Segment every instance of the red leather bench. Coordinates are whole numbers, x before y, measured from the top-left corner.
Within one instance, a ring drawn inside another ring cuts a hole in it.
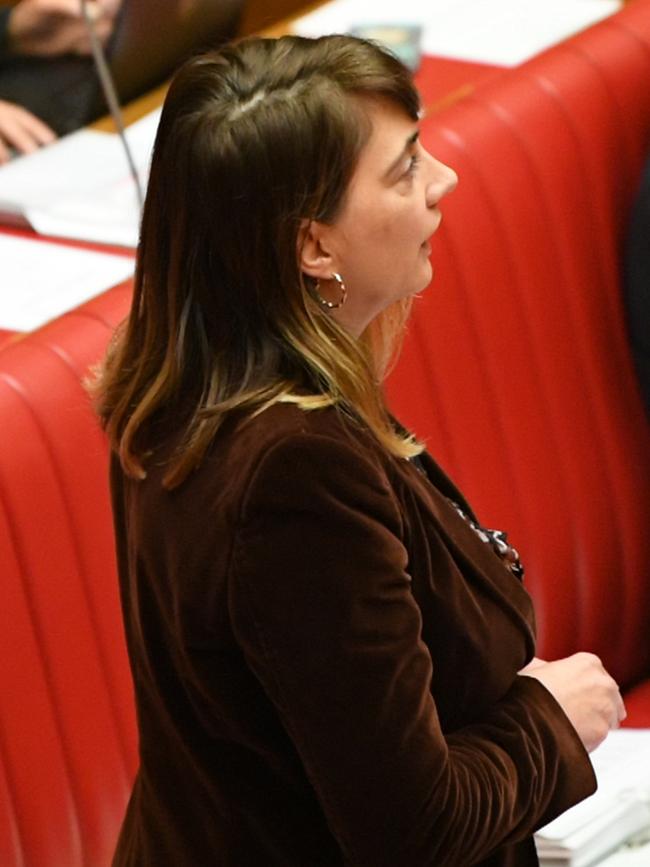
[[[650,144],[650,1],[634,0],[619,13],[519,67],[477,86],[473,95],[425,121],[422,139],[431,152],[454,167],[460,176],[459,188],[444,202],[444,220],[434,245],[435,278],[417,303],[400,362],[388,386],[393,408],[421,437],[463,489],[486,524],[507,529],[527,566],[527,584],[536,600],[541,654],[556,658],[584,648],[599,653],[628,692],[629,725],[650,726],[650,432],[634,377],[621,305],[620,254],[632,200]]]
[[[80,382],[105,349],[110,332],[127,311],[131,289],[121,287],[0,350],[0,557],[2,580],[0,611],[0,866],[5,867],[104,867],[109,864],[136,765],[136,739],[131,683],[122,635],[107,485],[107,449]]]
[[[486,81],[472,96],[425,122],[423,138],[433,152],[459,170],[461,185],[448,202],[434,254],[436,280],[417,305],[401,361],[389,385],[394,408],[422,437],[471,498],[484,521],[507,528],[528,565],[528,584],[537,601],[542,653],[555,657],[584,647],[598,652],[627,689],[631,723],[650,725],[650,435],[632,372],[620,305],[619,252],[630,201],[650,139],[650,0],[634,0],[623,12],[527,64]],[[0,559],[4,584],[0,609],[0,866],[5,867],[108,867],[136,764],[136,740],[130,680],[122,636],[107,486],[107,450],[79,380],[103,353],[111,330],[128,310],[129,288],[121,286],[36,332],[0,347]]]

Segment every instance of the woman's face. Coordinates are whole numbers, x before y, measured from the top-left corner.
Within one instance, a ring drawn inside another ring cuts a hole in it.
[[[302,271],[320,280],[320,295],[334,303],[340,299],[340,288],[330,279],[333,271],[342,275],[348,293],[345,305],[331,312],[339,322],[358,336],[379,312],[395,301],[423,290],[432,279],[429,240],[440,224],[441,214],[438,205],[441,199],[457,185],[457,177],[454,171],[432,157],[419,143],[418,126],[403,110],[389,102],[376,100],[366,104],[373,131],[363,149],[348,189],[342,211],[332,224],[311,222],[302,251]]]

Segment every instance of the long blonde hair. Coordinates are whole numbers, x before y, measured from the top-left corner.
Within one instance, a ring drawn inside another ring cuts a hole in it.
[[[291,401],[305,410],[334,405],[358,417],[389,452],[405,458],[422,450],[413,438],[394,428],[384,403],[381,382],[397,348],[410,303],[406,300],[383,312],[358,339],[346,332],[313,299],[312,287],[301,272],[297,250],[300,225],[305,218],[332,222],[339,211],[370,126],[357,97],[382,97],[397,104],[415,121],[420,103],[408,71],[395,58],[372,43],[341,35],[312,40],[289,36],[277,40],[249,39],[188,61],[176,75],[167,94],[156,139],[138,249],[133,303],[128,321],[119,329],[91,388],[103,425],[127,475],[144,478],[147,455],[170,424],[182,432],[181,445],[168,465],[164,484],[171,488],[181,483],[199,463],[220,425],[231,411],[255,413],[278,401]]]

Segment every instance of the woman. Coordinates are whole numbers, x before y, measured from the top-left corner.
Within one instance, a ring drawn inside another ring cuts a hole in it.
[[[132,314],[110,352],[97,389],[101,416],[113,446],[112,483],[122,599],[138,712],[141,764],[113,864],[151,866],[423,867],[537,864],[531,832],[595,789],[587,751],[595,746],[624,713],[616,686],[595,657],[585,654],[548,664],[535,659],[531,606],[515,551],[479,529],[467,503],[414,438],[390,418],[379,387],[413,296],[431,281],[429,238],[440,223],[439,201],[456,186],[456,174],[427,153],[418,140],[419,102],[408,74],[398,61],[371,44],[342,35],[318,39],[250,40],[189,62],[177,75],[168,94],[158,131],[143,221]]]

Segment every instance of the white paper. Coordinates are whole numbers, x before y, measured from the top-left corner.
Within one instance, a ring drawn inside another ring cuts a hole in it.
[[[650,828],[650,729],[621,729],[612,732],[601,746],[590,755],[598,783],[598,789],[593,795],[571,808],[539,831],[536,840],[542,864],[570,864],[578,867],[594,863],[637,833]]]
[[[4,216],[7,222],[23,223],[41,234],[130,247],[137,246],[140,216],[135,184],[131,176],[123,147],[118,135],[88,130],[82,130],[63,138],[49,146],[27,156],[18,158],[0,168],[0,220]],[[151,153],[160,113],[156,110],[128,128],[127,135],[143,189],[146,185]]]
[[[581,30],[619,10],[623,4],[620,0],[488,0],[400,0],[399,4],[392,0],[335,0],[299,19],[293,27],[294,32],[307,36],[316,36],[328,33],[349,31],[354,26],[377,24],[419,24],[423,26],[422,49],[425,54],[501,66],[514,66]]]
[[[575,828],[591,821],[607,808],[613,797],[619,798],[627,790],[640,788],[646,790],[650,795],[650,729],[620,729],[610,733],[607,739],[590,756],[598,782],[598,791],[557,818],[543,829],[545,837],[561,838],[567,835]]]
[[[134,258],[130,255],[113,255],[32,239],[0,234],[0,329],[15,331],[30,331],[130,277],[134,270]]]
[[[597,867],[649,867],[650,863],[650,843],[642,846],[635,846],[625,847],[610,857],[600,863]]]

